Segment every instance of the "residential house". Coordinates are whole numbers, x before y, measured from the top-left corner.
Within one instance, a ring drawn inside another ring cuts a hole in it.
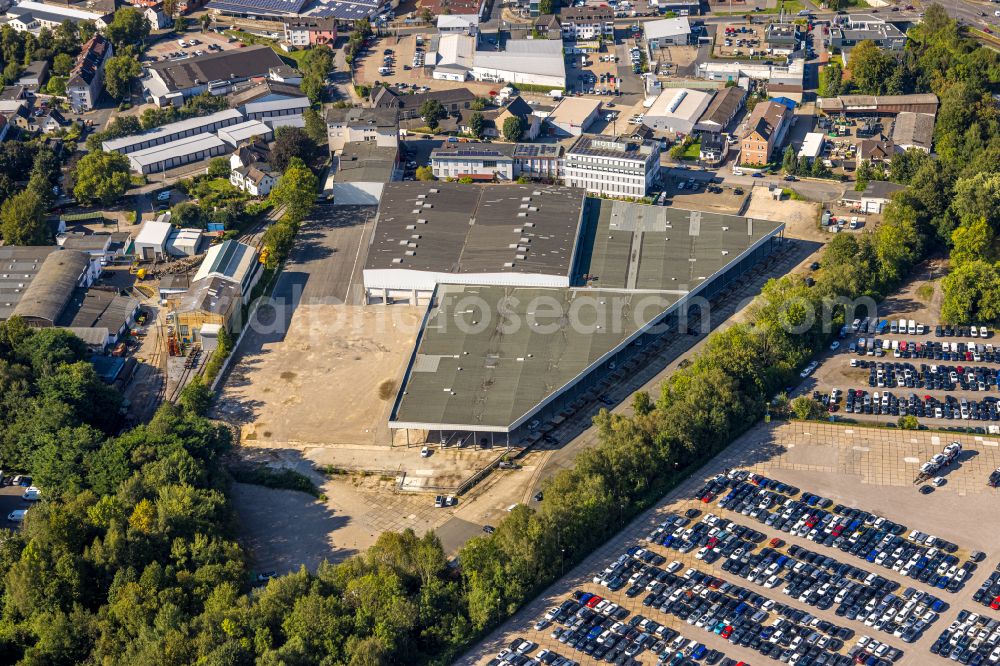
[[[533,31],[538,35],[547,39],[562,39],[562,34],[561,23],[559,17],[553,14],[546,14],[536,18],[533,23]]]
[[[506,106],[498,110],[492,110],[484,112],[485,124],[483,135],[492,138],[503,138],[503,127],[507,119],[513,117],[520,118],[525,129],[521,137],[522,140],[535,140],[539,134],[542,121],[540,117],[533,113],[532,107],[519,96],[515,96]]]
[[[254,164],[249,166],[233,168],[230,174],[230,183],[242,190],[255,197],[264,197],[268,195],[277,181],[275,175]]]
[[[437,100],[448,114],[457,115],[464,109],[469,109],[476,95],[467,88],[458,88],[443,90],[437,90],[408,95],[399,93],[385,86],[377,86],[371,90],[370,98],[372,107],[376,109],[395,109],[398,113],[398,120],[419,119],[421,106],[428,100]]]
[[[72,110],[76,113],[82,113],[93,109],[102,91],[104,79],[104,68],[107,61],[113,54],[113,49],[111,43],[99,33],[95,33],[83,46],[75,65],[70,74],[66,84],[66,92]]]
[[[292,46],[303,48],[318,45],[332,45],[337,39],[337,27],[335,18],[331,17],[305,16],[284,19],[284,40]]]
[[[790,122],[791,113],[786,105],[773,101],[759,102],[752,111],[745,124],[746,129],[741,137],[741,152],[740,163],[744,165],[764,165],[768,163],[775,151],[782,143]]]
[[[172,25],[172,18],[164,11],[162,2],[158,2],[147,6],[143,9],[143,14],[150,25],[153,31],[162,30]]]
[[[379,146],[398,146],[399,137],[398,109],[390,106],[371,108],[328,108],[326,118],[328,140],[331,153],[336,153],[342,150],[347,143],[366,141],[372,141]]]
[[[437,17],[437,28],[439,34],[455,33],[473,36],[477,34],[479,22],[479,14],[442,14]]]
[[[553,181],[559,179],[562,175],[563,150],[561,145],[554,144],[519,143],[514,146],[512,155],[514,162],[514,172],[516,177],[526,176],[530,178]]]
[[[701,136],[699,156],[700,160],[711,165],[720,164],[725,161],[728,154],[729,146],[728,136],[720,132],[703,132]]]

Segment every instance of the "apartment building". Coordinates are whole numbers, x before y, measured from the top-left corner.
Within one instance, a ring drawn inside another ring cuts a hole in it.
[[[651,185],[659,177],[659,142],[603,135],[581,135],[566,152],[563,176],[565,185],[582,188],[594,193],[637,198],[645,196]]]
[[[512,156],[514,145],[501,143],[493,144],[458,143],[456,144],[446,144],[432,151],[431,156],[431,165],[434,176],[440,179],[453,178],[453,179],[470,178],[477,180],[503,180],[510,181],[516,178],[514,160]]]
[[[374,141],[379,147],[391,147],[398,146],[398,116],[396,108],[330,108],[327,113],[326,119],[329,144],[332,154],[341,151],[348,142]]]
[[[101,93],[104,79],[104,68],[107,61],[113,54],[112,44],[98,32],[84,45],[66,84],[66,92],[72,109],[76,114],[88,111],[94,107]]]
[[[336,41],[337,33],[336,22],[334,18],[313,16],[300,16],[284,20],[284,34],[285,40],[290,45],[302,48],[324,44],[331,44]]]
[[[786,105],[772,101],[757,103],[746,122],[746,129],[741,138],[741,156],[740,163],[744,165],[763,165],[768,163],[776,148],[780,146],[786,133],[790,121],[791,113]]]
[[[614,11],[607,7],[586,6],[565,8],[559,15],[563,38],[569,40],[592,40],[604,36],[613,37],[614,31]]]

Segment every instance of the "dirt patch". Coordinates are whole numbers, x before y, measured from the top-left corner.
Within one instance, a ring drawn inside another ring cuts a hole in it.
[[[395,394],[396,382],[392,380],[386,380],[379,385],[378,390],[378,395],[381,400],[388,400]]]
[[[785,232],[786,237],[825,242],[829,240],[830,234],[819,231],[818,222],[822,209],[818,203],[785,199],[779,200],[773,199],[767,187],[755,187],[751,193],[750,205],[744,214],[749,217],[755,217],[784,223],[786,227]]]

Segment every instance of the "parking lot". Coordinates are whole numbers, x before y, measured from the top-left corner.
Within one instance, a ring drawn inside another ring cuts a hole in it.
[[[764,38],[765,25],[742,22],[720,25],[716,34],[714,54],[717,57],[741,57],[767,54],[767,49]]]
[[[815,424],[760,424],[526,608],[461,663],[486,663],[520,637],[544,649],[584,664],[613,663],[675,663],[676,651],[702,656],[700,663],[725,663],[725,658],[752,663],[859,663],[878,665],[932,663],[931,648],[958,617],[993,566],[1000,539],[987,506],[998,493],[986,483],[1000,460],[997,441],[959,435],[965,453],[945,473],[946,482],[928,495],[920,495],[911,480],[921,461],[945,449],[949,441],[937,435]],[[548,611],[567,602],[592,607],[586,612],[568,604],[554,614],[565,622],[542,621]],[[979,642],[974,649],[989,655],[997,643]]]
[[[171,33],[171,37],[159,40],[149,48],[143,58],[144,62],[156,62],[166,60],[177,60],[193,57],[198,57],[209,54],[243,47],[242,43],[211,30],[206,32],[192,31],[179,35]],[[179,43],[184,41],[184,47]]]
[[[566,71],[568,92],[579,92],[585,94],[612,95],[617,91],[621,83],[618,77],[618,57],[612,48],[610,52],[606,50],[598,53],[569,55],[566,57],[567,63]]]

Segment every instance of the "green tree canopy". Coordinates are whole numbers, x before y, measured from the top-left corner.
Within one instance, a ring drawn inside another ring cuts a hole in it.
[[[128,158],[116,152],[106,152],[98,150],[87,154],[76,165],[74,195],[81,202],[108,205],[120,200],[131,184]]]
[[[0,232],[6,245],[44,245],[52,243],[51,234],[45,222],[45,210],[41,198],[37,192],[29,188],[7,199],[0,207]]]
[[[149,33],[150,25],[141,11],[133,7],[127,6],[118,9],[105,31],[108,38],[119,52],[123,46],[139,44]]]
[[[141,67],[136,59],[130,55],[117,55],[108,59],[105,65],[105,88],[110,96],[119,100],[123,100],[128,96],[133,80],[141,74]]]
[[[521,117],[512,115],[504,120],[501,130],[505,140],[509,142],[515,143],[521,140],[523,134],[526,129],[524,120]]]
[[[309,167],[298,157],[292,157],[269,196],[276,206],[285,206],[287,216],[294,222],[300,222],[306,218],[313,207],[318,189],[318,179]]]
[[[852,76],[851,81],[860,94],[878,95],[886,92],[889,80],[892,76],[896,66],[896,61],[890,53],[882,50],[870,40],[864,40],[856,45],[852,50],[850,55],[849,66]]]

